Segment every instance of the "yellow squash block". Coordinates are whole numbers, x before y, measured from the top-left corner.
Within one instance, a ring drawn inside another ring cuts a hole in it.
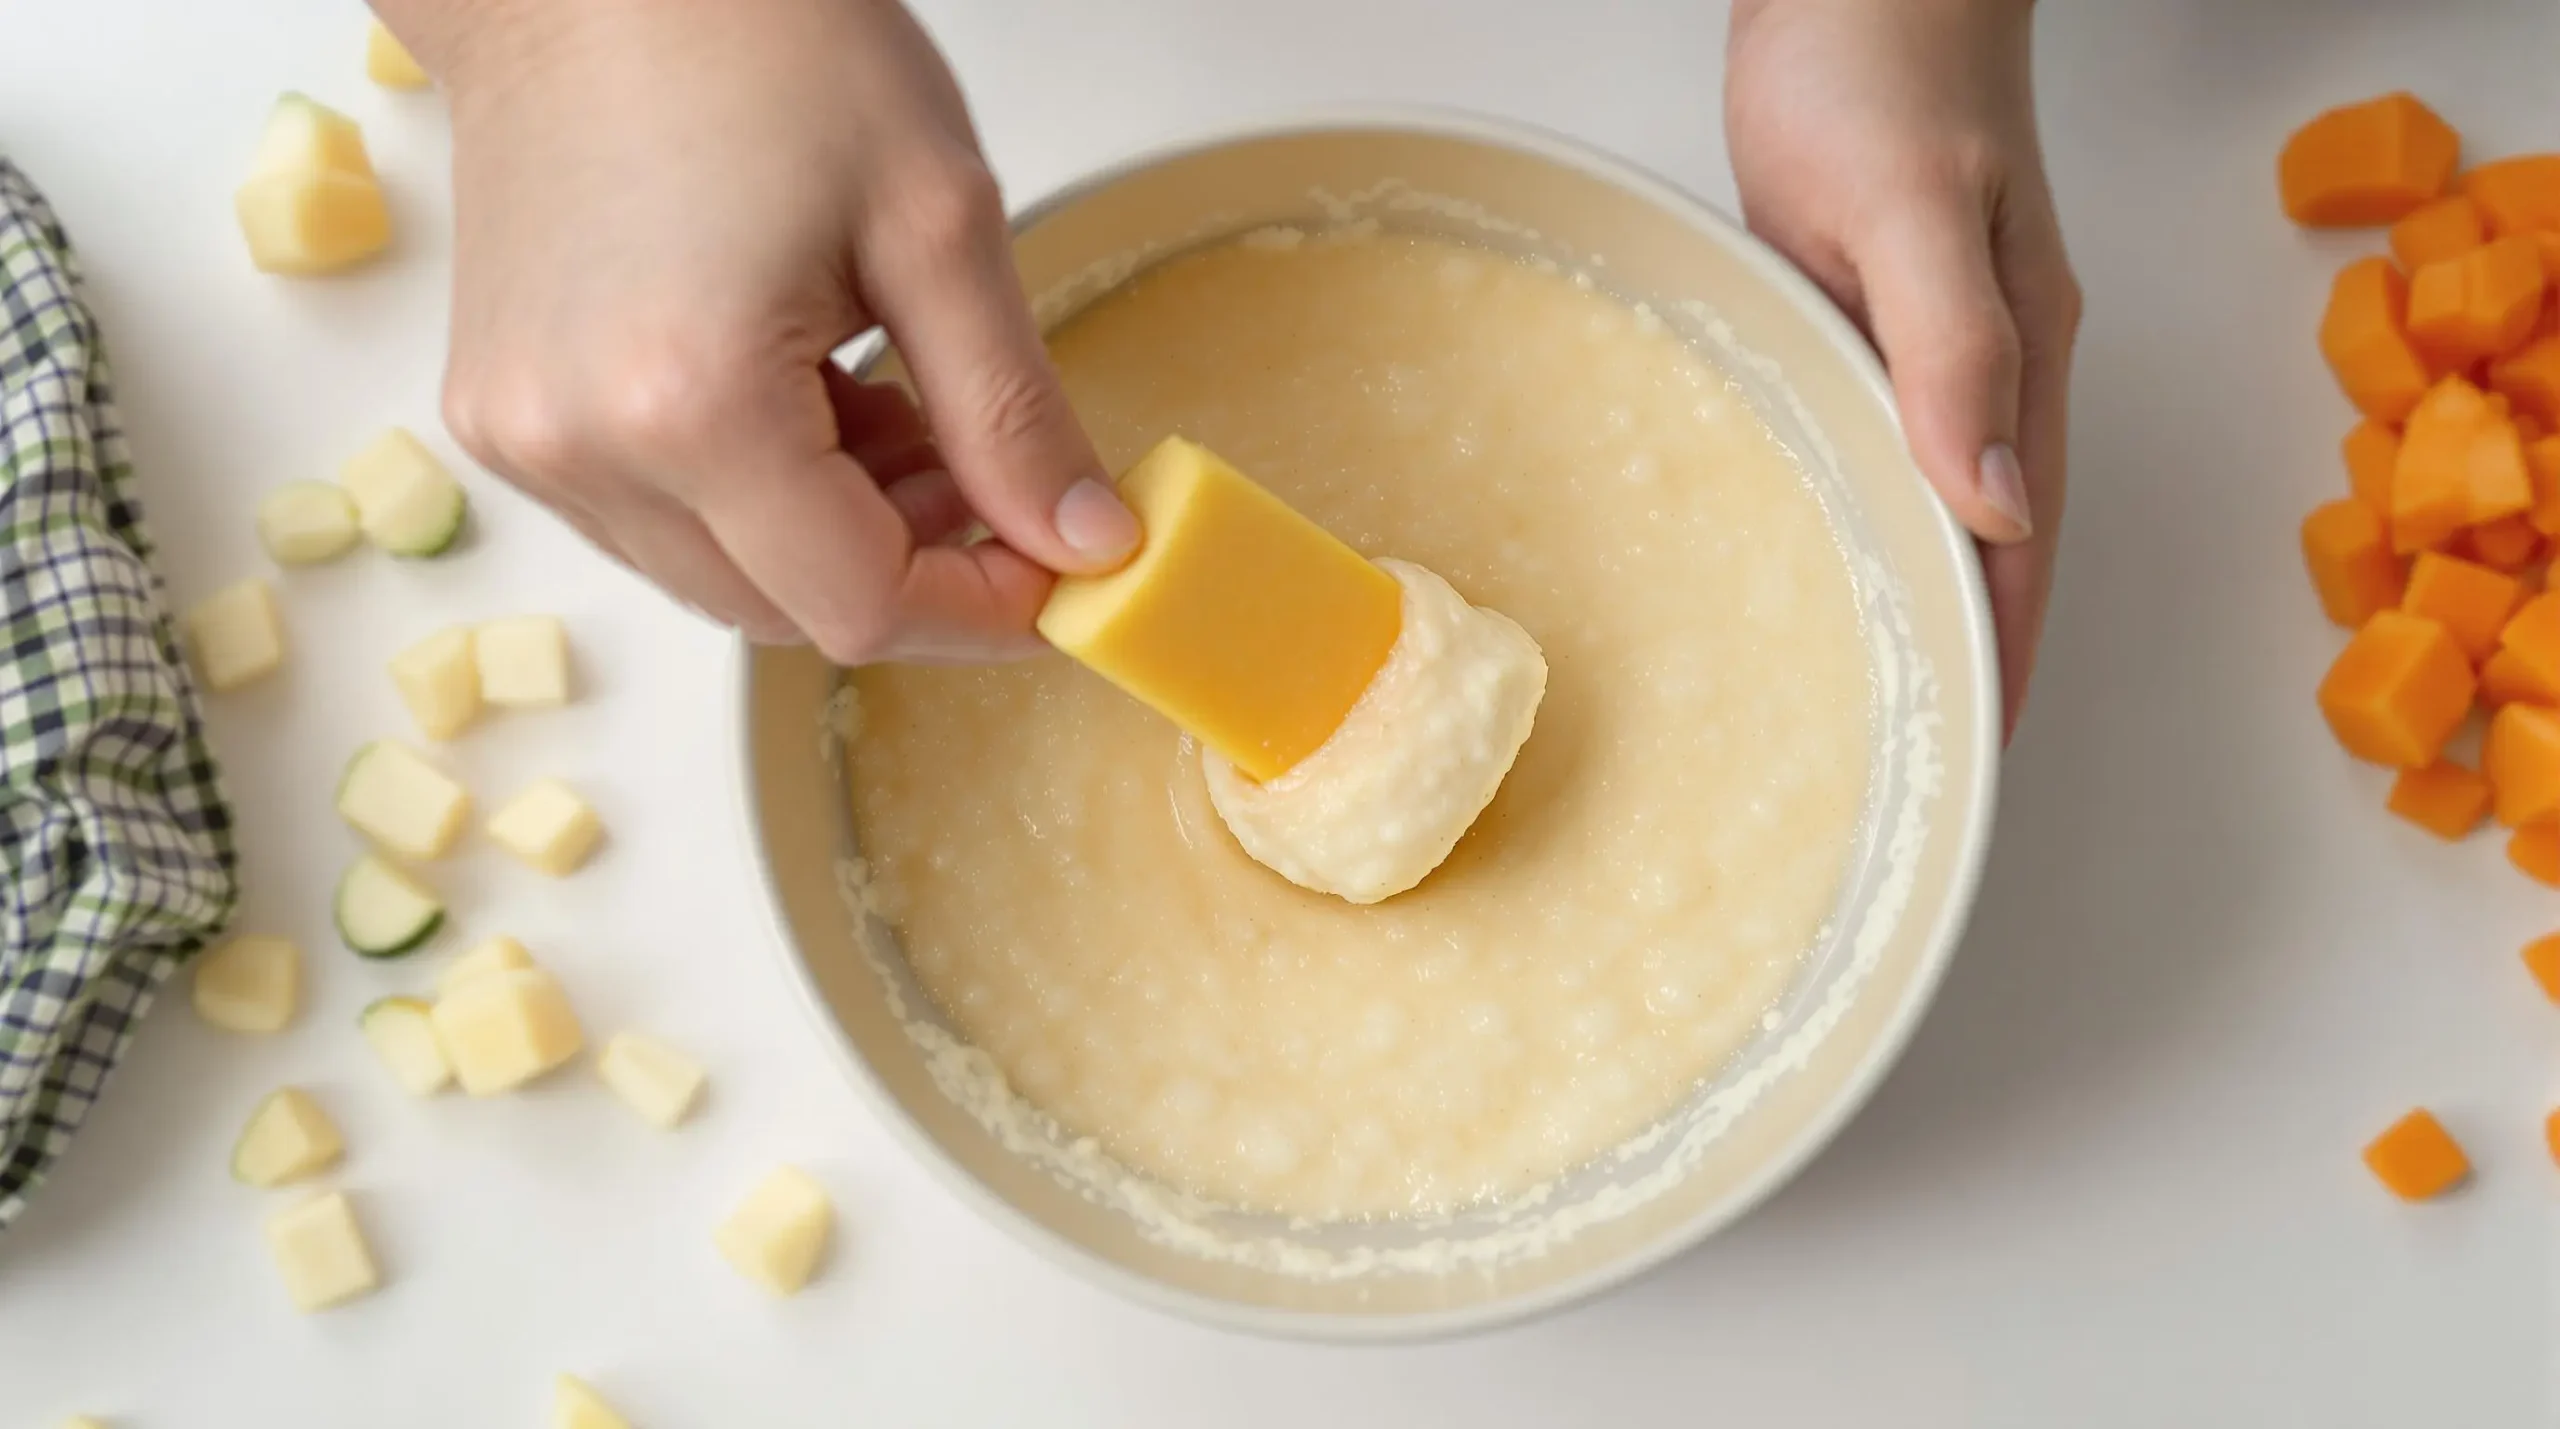
[[[1119,479],[1118,490],[1144,527],[1145,543],[1130,563],[1107,576],[1061,579],[1037,622],[1050,643],[1152,707],[1258,781],[1280,776],[1328,739],[1383,665],[1400,632],[1402,591],[1395,579],[1203,447],[1181,438],[1167,438]]]

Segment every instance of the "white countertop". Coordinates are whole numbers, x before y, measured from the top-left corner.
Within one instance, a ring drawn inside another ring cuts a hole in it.
[[[2343,486],[2332,447],[2349,420],[2312,346],[2335,244],[2305,240],[2277,216],[2271,158],[2286,129],[2324,104],[2404,85],[2433,98],[2486,151],[2560,144],[2549,84],[2560,19],[2550,1],[2145,0],[2046,6],[2041,71],[2053,165],[2091,305],[2079,363],[2071,528],[2037,707],[2010,766],[1996,853],[1975,929],[1905,1063],[1831,1151],[1765,1209],[1659,1274],[1583,1310],[1478,1340],[1375,1352],[1268,1343],[1190,1327],[1106,1297],[975,1219],[870,1119],[792,1006],[737,831],[726,647],[482,477],[480,543],[461,560],[409,568],[369,558],[284,579],[295,656],[286,679],[217,703],[212,721],[242,818],[249,926],[293,933],[311,953],[313,1008],[292,1036],[224,1040],[168,999],[55,1180],[0,1246],[0,1421],[31,1426],[82,1409],[126,1427],[535,1425],[557,1368],[592,1377],[643,1426],[1717,1423],[1801,1426],[2528,1425],[2552,1413],[2555,1171],[2539,1145],[2560,1021],[2520,972],[2515,946],[2560,924],[2560,899],[2511,873],[2491,837],[2451,850],[2382,814],[2383,777],[2337,754],[2310,699],[2338,637],[2319,621],[2293,548],[2299,513]],[[248,507],[271,482],[321,474],[384,422],[433,427],[442,333],[443,135],[437,102],[365,84],[354,0],[0,0],[0,145],[48,189],[87,256],[170,585],[184,599],[260,567]],[[1679,0],[1094,0],[928,3],[1017,198],[1185,127],[1325,102],[1438,102],[1512,114],[1609,146],[1730,204],[1716,100],[1723,6]],[[500,721],[461,754],[483,794],[555,771],[592,789],[614,835],[598,866],[556,886],[475,851],[448,876],[466,929],[514,932],[562,968],[596,1029],[639,1023],[701,1052],[716,1074],[707,1114],[679,1136],[653,1135],[579,1075],[507,1104],[403,1101],[353,1034],[355,1009],[420,974],[356,964],[328,936],[324,891],[353,846],[326,807],[339,760],[361,738],[405,727],[380,664],[395,644],[450,620],[525,608],[569,617],[591,696],[571,712]],[[304,87],[364,120],[405,222],[399,262],[339,284],[285,285],[248,269],[227,206],[268,99]],[[286,1307],[258,1231],[274,1199],[226,1179],[225,1148],[256,1094],[286,1079],[314,1085],[349,1130],[347,1175],[387,1262],[382,1296],[309,1320]],[[828,1275],[796,1303],[770,1304],[713,1257],[706,1230],[768,1162],[803,1161],[835,1190],[849,1234]],[[2469,1191],[2422,1209],[2390,1203],[2355,1161],[2368,1134],[2422,1100],[2467,1140],[2481,1169]]]

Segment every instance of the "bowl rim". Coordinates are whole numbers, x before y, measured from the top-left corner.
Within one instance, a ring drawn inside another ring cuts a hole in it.
[[[1781,1149],[1723,1199],[1633,1251],[1526,1293],[1477,1305],[1377,1316],[1246,1305],[1187,1290],[1126,1268],[1039,1221],[970,1173],[889,1092],[825,1004],[787,919],[772,860],[763,844],[754,722],[755,648],[733,632],[736,775],[743,840],[768,923],[802,1012],[863,1097],[934,1176],[980,1214],[1050,1262],[1138,1304],[1216,1328],[1311,1342],[1387,1344],[1440,1340],[1521,1324],[1589,1301],[1653,1272],[1758,1208],[1813,1161],[1861,1111],[1902,1056],[1938,992],[1977,900],[1987,861],[2002,758],[2003,700],[1988,589],[1974,542],[1943,502],[1935,502],[1935,530],[1953,558],[1965,620],[1964,650],[1975,698],[1973,778],[1959,801],[1964,832],[1934,924],[1908,982],[1869,1049],[1831,1097]],[[1017,233],[1095,192],[1166,162],[1250,142],[1342,131],[1380,131],[1459,140],[1512,149],[1609,182],[1712,234],[1799,311],[1843,357],[1900,430],[1892,385],[1876,349],[1817,284],[1723,209],[1637,163],[1540,125],[1454,107],[1426,105],[1353,105],[1303,109],[1220,124],[1126,152],[1011,209],[1010,227]]]

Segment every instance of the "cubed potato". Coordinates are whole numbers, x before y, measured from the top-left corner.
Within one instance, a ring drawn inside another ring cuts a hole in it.
[[[289,1025],[298,1007],[302,956],[297,945],[287,939],[261,935],[240,935],[200,956],[192,974],[192,1006],[206,1023],[229,1032],[269,1035]]]
[[[320,1193],[270,1218],[266,1227],[271,1251],[295,1305],[306,1313],[321,1310],[373,1291],[379,1284],[378,1270],[349,1200],[342,1192]]]
[[[416,859],[435,859],[448,852],[464,826],[471,806],[467,790],[419,754],[394,740],[378,740],[362,748],[349,764],[338,789],[337,809],[350,825],[393,854]]]
[[[234,1178],[252,1187],[273,1187],[312,1175],[336,1163],[343,1152],[343,1139],[337,1127],[309,1094],[297,1088],[285,1087],[263,1098],[234,1144],[230,1165]]]
[[[545,969],[527,968],[489,973],[464,982],[437,1000],[432,1015],[438,1038],[462,1088],[474,1097],[495,1095],[515,1089],[570,1060],[583,1047],[583,1035],[575,1014],[557,981]]]
[[[528,950],[514,938],[501,935],[489,938],[468,950],[448,965],[438,980],[437,991],[439,996],[448,995],[465,982],[490,973],[532,968],[537,965]]]
[[[591,807],[559,780],[543,779],[525,789],[494,814],[485,828],[492,841],[535,870],[555,877],[566,876],[583,864],[601,837],[603,827]]]
[[[598,1058],[598,1071],[612,1093],[654,1126],[669,1130],[681,1123],[695,1105],[705,1084],[705,1072],[698,1063],[664,1042],[637,1032],[624,1031],[609,1038]]]
[[[739,1272],[775,1294],[787,1296],[799,1291],[812,1277],[830,1232],[833,1211],[823,1188],[803,1171],[785,1166],[768,1175],[715,1231],[715,1245]]]
[[[482,702],[471,627],[448,628],[408,646],[390,661],[389,671],[404,703],[424,736],[439,741],[454,739],[480,716]]]
[[[475,640],[483,696],[490,704],[515,707],[547,707],[565,704],[571,696],[565,628],[557,616],[531,615],[487,621],[479,627]]]
[[[265,579],[250,578],[216,592],[190,607],[181,620],[197,674],[210,691],[220,692],[238,688],[275,672],[284,659],[283,631],[272,592]]]

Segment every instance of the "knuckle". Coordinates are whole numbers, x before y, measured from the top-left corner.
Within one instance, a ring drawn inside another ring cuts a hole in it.
[[[978,251],[1006,228],[1007,220],[1000,191],[987,165],[972,156],[920,162],[893,177],[884,187],[883,206],[876,216],[880,242],[909,262],[935,263]]]
[[[838,665],[850,667],[873,663],[888,653],[894,630],[885,612],[873,612],[838,616],[807,632],[809,638],[822,654]]]
[[[704,454],[712,447],[723,411],[724,367],[709,346],[673,341],[658,341],[640,345],[612,370],[601,405],[600,419],[615,445],[644,459],[674,458],[679,465],[685,457]]]
[[[984,368],[968,403],[968,417],[982,442],[1005,448],[1018,448],[1044,441],[1071,420],[1062,388],[1044,369],[1019,365]]]
[[[443,414],[450,434],[474,459],[498,472],[522,480],[557,486],[570,480],[583,464],[573,425],[562,405],[537,383],[471,377],[449,380],[444,391]]]

